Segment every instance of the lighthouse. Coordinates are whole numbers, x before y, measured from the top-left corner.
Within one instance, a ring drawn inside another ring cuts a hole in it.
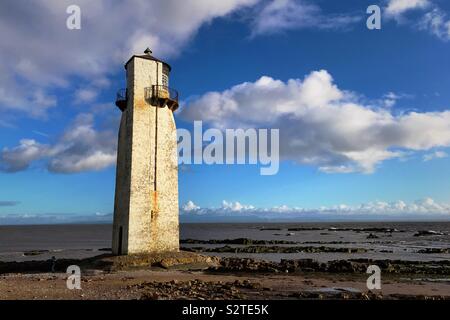
[[[179,222],[177,140],[176,128],[173,113],[178,107],[178,92],[169,87],[170,64],[154,57],[149,48],[141,55],[133,55],[125,65],[127,88],[118,91],[116,105],[122,111],[118,140],[118,146],[114,214],[112,245],[112,252],[116,255],[138,254],[173,251],[179,251]]]

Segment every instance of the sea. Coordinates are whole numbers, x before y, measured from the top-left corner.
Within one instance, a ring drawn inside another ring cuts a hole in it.
[[[367,258],[368,259],[383,259],[413,261],[429,261],[450,260],[450,222],[367,222],[351,223],[345,222],[335,223],[327,222],[315,223],[185,223],[180,225],[181,246],[185,248],[207,248],[222,247],[227,245],[219,242],[214,244],[187,243],[187,239],[208,241],[244,238],[255,240],[282,240],[296,243],[275,245],[280,246],[318,247],[318,252],[305,252],[300,249],[292,253],[247,253],[225,252],[205,252],[206,255],[245,257],[275,261],[283,259],[303,259],[308,258],[320,261]],[[21,261],[71,258],[81,259],[111,252],[112,224],[74,224],[72,225],[46,225],[0,226],[0,261]],[[321,252],[320,247],[347,248],[363,248],[365,252]],[[242,245],[229,245],[237,248]],[[276,244],[266,244],[272,246]]]

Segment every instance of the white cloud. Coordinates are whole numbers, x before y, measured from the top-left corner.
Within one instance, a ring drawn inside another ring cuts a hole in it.
[[[254,209],[254,207],[250,205],[244,205],[239,202],[228,202],[225,200],[223,200],[222,205],[222,209],[225,211],[239,212],[243,211],[252,210]]]
[[[439,38],[445,41],[450,40],[450,20],[446,14],[442,10],[438,8],[434,8],[433,10],[425,14],[420,21],[419,26],[420,30],[421,29],[427,30]]]
[[[387,14],[393,16],[397,16],[402,14],[408,11],[417,9],[421,9],[425,8],[431,4],[428,0],[389,0],[389,2],[386,9]]]
[[[147,46],[153,47],[156,55],[164,58],[175,57],[202,26],[218,17],[223,17],[243,8],[254,7],[251,13],[255,15],[253,26],[253,34],[277,32],[290,29],[309,27],[323,29],[344,28],[362,19],[349,14],[334,14],[324,13],[319,6],[310,1],[302,0],[275,0],[271,1],[251,0],[229,0],[225,1],[191,0],[184,1],[182,6],[178,0],[160,0],[146,1],[140,0],[120,1],[98,0],[78,0],[77,5],[81,7],[82,29],[73,31],[66,28],[66,8],[74,2],[70,0],[46,0],[27,2],[5,0],[0,2],[0,60],[8,62],[0,66],[0,109],[17,110],[23,114],[38,117],[46,116],[48,109],[58,103],[51,91],[60,88],[70,88],[72,78],[88,82],[92,79],[99,79],[98,89],[103,88],[109,84],[108,76],[120,69],[120,65],[133,53],[140,52]],[[439,21],[440,14],[430,14],[421,24],[442,36],[448,33],[450,25],[446,20]],[[392,12],[403,12],[412,8],[425,7],[427,0],[391,0],[387,8]],[[82,89],[76,95],[81,102],[93,101],[95,94]]]
[[[450,205],[448,204],[435,202],[432,198],[425,198],[425,199],[416,201],[412,203],[407,203],[401,200],[393,202],[389,202],[377,201],[359,205],[354,207],[350,206],[348,210],[350,212],[370,213],[377,214],[399,214],[403,213],[408,214],[439,214],[450,215]]]
[[[41,160],[45,161],[49,171],[57,173],[72,173],[85,171],[100,170],[115,164],[116,160],[116,142],[117,138],[115,134],[112,130],[97,131],[94,127],[94,119],[92,114],[82,114],[77,117],[72,125],[68,127],[64,134],[60,137],[56,143],[52,145],[46,144],[41,144],[34,140],[30,139],[23,139],[18,146],[11,149],[5,147],[0,154],[0,170],[7,172],[18,172],[26,169],[35,161]]]
[[[251,213],[257,208],[253,207],[255,206],[242,204],[239,202],[235,202],[223,200],[221,207],[217,208],[202,208],[196,205],[193,201],[190,200],[184,204],[181,208],[181,214],[207,215],[212,213],[223,214],[230,214],[237,213],[241,214],[247,212]]]
[[[361,20],[361,17],[341,14],[324,14],[319,6],[303,0],[273,0],[269,2],[258,12],[254,21],[253,30],[254,35],[259,34],[274,33],[294,29],[308,28],[329,29],[337,29],[346,27]]]
[[[387,15],[394,18],[401,23],[410,23],[420,30],[426,30],[440,39],[446,41],[450,41],[450,20],[446,12],[439,7],[439,6],[428,0],[390,0],[386,8]],[[420,16],[412,20],[405,19],[404,15],[407,11],[420,10],[427,10]]]
[[[413,96],[409,94],[400,94],[392,92],[389,92],[383,96],[382,99],[382,104],[387,108],[392,108],[397,102],[397,101],[401,99],[412,98]]]
[[[199,206],[195,205],[193,201],[189,201],[182,206],[182,210],[185,212],[189,212],[199,210],[200,208]]]
[[[7,74],[1,74],[1,65],[0,67],[0,112],[3,108],[5,113],[9,113],[12,111],[19,111],[26,114],[31,117],[36,118],[45,118],[48,110],[57,105],[57,100],[56,96],[46,93],[46,90],[40,88],[32,87],[28,85],[19,86],[13,79],[7,79]]]
[[[110,75],[113,70],[120,70],[120,65],[125,62],[132,53],[141,53],[147,46],[152,47],[157,56],[166,57],[176,56],[202,25],[244,7],[255,4],[258,0],[234,0],[220,1],[198,0],[184,0],[181,6],[179,0],[162,0],[146,1],[140,0],[120,1],[98,0],[79,0],[75,2],[81,8],[82,30],[67,30],[66,25],[67,14],[66,8],[73,4],[73,0],[45,0],[28,2],[9,0],[0,1],[0,60],[5,62],[0,68],[0,109],[6,108],[20,111],[25,115],[45,116],[48,99],[39,99],[45,103],[41,106],[32,96],[38,89],[42,92],[59,87],[68,88],[72,76],[82,80],[103,79]],[[81,91],[81,100],[86,97]],[[87,96],[90,101],[93,96]]]
[[[291,79],[285,82],[265,76],[254,82],[245,82],[222,92],[208,92],[194,100],[180,113],[185,120],[201,120],[220,128],[238,128],[255,127],[280,129],[280,150],[282,159],[318,166],[324,172],[342,173],[357,172],[371,173],[385,160],[402,157],[405,151],[414,151],[427,150],[437,147],[450,147],[450,111],[421,113],[413,112],[407,114],[395,115],[383,106],[379,108],[360,102],[357,94],[339,89],[328,72],[323,70],[310,73],[303,80]]]
[[[19,145],[11,149],[7,148],[3,148],[0,154],[0,170],[8,172],[16,172],[24,170],[28,168],[32,162],[43,158],[48,156],[51,152],[50,146],[41,144],[32,139],[23,139],[19,141]]]
[[[87,103],[91,102],[95,100],[98,94],[97,90],[85,88],[84,89],[80,89],[75,92],[75,103],[79,103],[77,104],[83,103]]]
[[[223,205],[221,207],[201,208],[197,206],[193,209],[185,210],[185,206],[181,208],[181,213],[184,214],[208,216],[227,216],[231,217],[248,216],[252,216],[262,218],[292,218],[309,216],[318,218],[322,215],[331,215],[340,216],[363,217],[369,215],[384,217],[408,215],[425,216],[432,215],[450,217],[450,204],[438,203],[430,198],[426,198],[411,203],[407,203],[401,200],[392,202],[377,201],[355,205],[351,205],[341,204],[329,207],[310,208],[292,207],[285,205],[266,208],[256,207],[248,205],[240,207],[231,208],[225,200]]]
[[[57,154],[52,157],[48,167],[50,171],[60,173],[70,173],[94,170],[100,170],[115,164],[116,160],[116,143],[117,138],[114,132],[110,130],[98,131],[94,129],[94,118],[92,114],[81,114],[67,130],[58,143],[54,148],[58,150]]]
[[[65,155],[57,157],[51,160],[49,169],[54,172],[63,173],[72,173],[90,171],[96,171],[104,169],[116,163],[116,154],[112,152],[98,151],[94,151],[86,154],[74,154],[66,153]]]
[[[445,152],[441,151],[435,151],[435,152],[427,154],[426,153],[423,157],[423,161],[428,162],[426,161],[430,161],[434,159],[438,159],[447,158],[448,156],[449,155]]]

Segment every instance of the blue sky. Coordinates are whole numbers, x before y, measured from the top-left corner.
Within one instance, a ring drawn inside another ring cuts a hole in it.
[[[116,140],[120,111],[114,106],[115,92],[126,84],[123,64],[132,53],[141,53],[146,46],[151,46],[155,55],[168,61],[172,67],[170,84],[181,93],[182,109],[175,117],[179,128],[192,128],[192,120],[203,120],[208,127],[237,127],[280,128],[282,161],[278,175],[261,177],[258,166],[240,165],[191,165],[180,171],[180,207],[185,218],[211,215],[233,217],[241,216],[283,218],[299,215],[361,218],[366,214],[383,219],[405,217],[450,218],[450,212],[450,71],[450,3],[438,0],[372,1],[229,0],[218,3],[203,1],[151,1],[151,5],[133,1],[126,7],[111,1],[40,1],[33,4],[23,1],[4,1],[0,6],[1,63],[0,70],[0,223],[43,217],[101,217],[113,213]],[[65,25],[68,14],[64,11],[69,4],[78,4],[81,9],[82,30],[68,30]],[[382,8],[382,30],[368,30],[366,9],[373,3]],[[239,112],[230,112],[223,101],[231,101],[239,106]],[[215,92],[222,102],[209,100],[209,92]],[[294,147],[293,141],[301,142],[301,147]],[[245,102],[241,98],[243,90],[247,96]],[[217,110],[223,111],[223,116],[217,117]]]

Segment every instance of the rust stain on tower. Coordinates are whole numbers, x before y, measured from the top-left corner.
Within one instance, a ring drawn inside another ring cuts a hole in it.
[[[179,251],[178,184],[178,168],[176,156],[177,152],[177,143],[176,128],[173,113],[178,107],[178,93],[169,87],[169,75],[171,68],[167,63],[152,56],[152,52],[148,48],[143,55],[133,55],[125,65],[127,76],[127,88],[119,91],[116,104],[122,112],[118,141],[118,151],[112,249],[116,255],[173,251]]]

